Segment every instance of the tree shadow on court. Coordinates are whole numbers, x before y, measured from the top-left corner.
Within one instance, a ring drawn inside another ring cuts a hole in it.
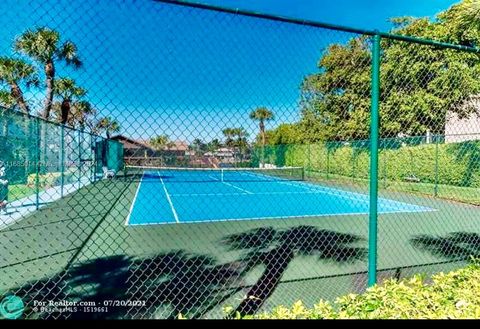
[[[249,290],[245,297],[229,316],[234,316],[238,314],[243,316],[255,314],[275,291],[288,267],[294,258],[298,256],[309,256],[318,261],[332,262],[338,264],[343,264],[365,259],[367,252],[366,248],[355,246],[364,240],[355,235],[319,229],[313,226],[299,226],[281,230],[270,227],[260,228],[241,233],[228,236],[221,242],[231,250],[243,251],[239,262],[244,264],[243,275],[260,266],[264,268],[263,272],[256,282]]]
[[[47,278],[12,289],[12,292],[21,297],[27,306],[25,314],[29,317],[48,318],[95,319],[150,318],[158,316],[162,318],[176,318],[181,314],[189,318],[198,318],[237,292],[243,270],[237,263],[217,264],[216,259],[203,255],[190,254],[183,251],[177,251],[148,258],[136,258],[124,256],[114,256],[96,259],[74,265],[70,269]],[[85,312],[80,310],[54,311],[43,311],[35,306],[34,301],[41,301],[58,303],[65,302],[95,302],[96,307],[107,307],[109,312]],[[121,304],[105,304],[105,301],[119,302]]]
[[[442,236],[422,235],[414,237],[410,241],[412,245],[418,249],[429,253],[435,256],[445,258],[449,260],[459,261],[464,260],[470,260],[473,258],[480,259],[480,234],[471,232],[453,232]]]

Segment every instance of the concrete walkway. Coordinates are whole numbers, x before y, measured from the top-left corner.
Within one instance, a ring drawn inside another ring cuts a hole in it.
[[[36,193],[29,196],[12,202],[7,205],[6,212],[2,211],[0,213],[0,230],[18,221],[37,210],[37,202]],[[55,186],[40,192],[38,196],[38,208],[42,208],[48,204],[60,199],[62,197],[61,192],[61,186]],[[87,177],[78,182],[64,185],[63,190],[63,196],[66,196],[91,183],[91,182]]]

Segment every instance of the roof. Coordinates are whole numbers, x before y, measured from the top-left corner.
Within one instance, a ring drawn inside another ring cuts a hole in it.
[[[163,148],[163,150],[170,151],[187,151],[188,149],[188,143],[184,141],[174,141],[170,143],[170,144]]]
[[[150,149],[155,150],[150,144],[148,140],[137,139],[137,140],[121,135],[112,136],[111,139],[119,141],[123,143],[125,148],[133,149],[146,148]],[[168,151],[188,151],[188,143],[184,141],[173,141],[163,148],[163,150]]]
[[[117,135],[110,138],[113,140],[121,141],[123,145],[124,143],[124,147],[130,149],[135,149],[146,148],[154,150],[153,149],[153,148],[142,140],[135,140],[131,138],[121,135]]]

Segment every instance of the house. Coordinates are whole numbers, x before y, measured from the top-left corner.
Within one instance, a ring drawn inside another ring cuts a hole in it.
[[[213,156],[220,160],[220,162],[225,163],[234,163],[235,161],[235,151],[231,148],[224,147],[218,149],[213,152]]]
[[[158,152],[145,141],[137,140],[121,135],[117,135],[110,138],[113,140],[115,140],[123,144],[124,150],[124,159],[131,158],[141,158],[154,157],[158,156]]]
[[[445,131],[445,143],[453,143],[476,140],[480,140],[480,95],[476,95],[472,96],[459,107],[459,111],[454,112],[452,111],[448,111],[446,116]],[[458,115],[457,112],[464,112],[469,114],[462,116]]]
[[[163,155],[170,156],[183,156],[190,155],[189,147],[187,142],[183,141],[173,141],[164,147],[161,152]]]
[[[121,135],[117,135],[110,138],[123,144],[124,150],[124,160],[126,165],[149,166],[160,166],[183,165],[188,152],[188,144],[184,141],[174,141],[169,143],[161,150],[156,149],[150,145],[149,141],[146,140],[134,139]]]

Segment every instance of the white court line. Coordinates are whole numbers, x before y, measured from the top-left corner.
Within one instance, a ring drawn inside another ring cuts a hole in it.
[[[204,219],[185,221],[183,221],[179,224],[199,224],[220,222],[241,221],[266,220],[278,220],[293,219],[316,218],[326,217],[347,216],[363,216],[368,215],[368,211],[365,212],[347,213],[320,214],[310,215],[302,215],[280,216],[258,217],[235,218],[219,219],[210,219],[204,220]],[[385,215],[401,213],[433,212],[438,210],[431,208],[427,210],[411,210],[401,211],[403,210],[391,211],[379,212],[379,215]],[[175,223],[169,222],[147,222],[149,223],[129,224],[131,226],[143,226],[166,225],[172,225]]]
[[[217,178],[211,175],[207,176],[214,180],[220,182],[220,179]]]
[[[324,186],[320,186],[313,184],[305,182],[293,182],[286,180],[278,179],[271,182],[283,184],[296,187],[304,188],[311,191],[317,191],[320,193],[331,195],[342,198],[353,200],[358,202],[362,202],[369,203],[370,199],[368,195],[356,192],[353,192],[331,188]],[[385,208],[395,210],[399,209],[400,205],[407,206],[415,206],[429,209],[429,212],[431,208],[403,202],[384,198],[379,198],[379,200],[382,200],[396,203],[398,205],[384,205]],[[270,178],[270,177],[260,173],[244,173],[252,176],[260,176]],[[336,192],[330,192],[326,190],[334,191]],[[348,194],[352,196],[344,195]]]
[[[243,192],[247,194],[257,194],[245,189],[243,189],[233,184],[225,182],[226,181],[221,181],[215,177],[211,175],[207,176],[209,177],[215,180],[215,181],[220,182],[226,185],[234,188]],[[227,195],[225,194],[220,194],[221,195]],[[236,194],[232,194],[230,195],[234,195]],[[216,194],[216,195],[220,195],[218,194]]]
[[[221,182],[224,184],[228,186],[230,186],[238,190],[245,192],[247,194],[256,194],[258,193],[254,193],[245,189],[243,189],[233,184],[225,182]]]
[[[194,196],[192,197],[199,196],[239,196],[247,194],[245,193],[180,193],[176,194],[169,194],[173,197],[187,197]],[[317,191],[301,191],[297,192],[253,192],[249,194],[260,195],[281,195],[286,194],[284,195],[307,194],[324,194],[323,192]]]
[[[171,199],[165,184],[162,178],[161,177],[160,173],[158,173],[161,182],[165,193],[168,201],[169,203],[173,214],[176,222],[179,223],[180,223],[177,213]]]
[[[137,199],[141,184],[142,184],[144,175],[146,173],[143,173],[141,179],[140,178],[140,182],[137,187],[137,188],[133,201],[129,210],[129,213],[126,220],[125,225],[129,225],[129,221],[135,204]]]

